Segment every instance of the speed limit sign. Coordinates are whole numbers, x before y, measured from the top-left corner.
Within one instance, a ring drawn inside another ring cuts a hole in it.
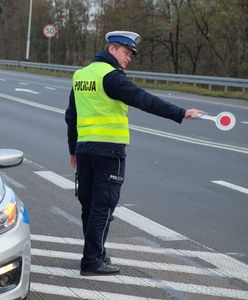
[[[55,25],[51,24],[46,24],[48,25],[44,26],[43,31],[44,36],[49,39],[54,38],[58,31]]]

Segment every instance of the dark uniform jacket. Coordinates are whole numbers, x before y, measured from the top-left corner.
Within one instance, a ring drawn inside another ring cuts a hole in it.
[[[106,50],[96,53],[95,61],[108,63],[117,69],[104,76],[103,81],[104,90],[108,96],[114,100],[120,100],[126,104],[140,109],[144,111],[155,115],[173,120],[181,124],[185,114],[185,109],[182,108],[165,101],[158,97],[153,95],[138,87],[126,78],[126,75],[120,67],[116,59]],[[72,88],[70,95],[69,104],[65,114],[65,118],[68,128],[67,132],[68,138],[69,150],[71,155],[82,153],[109,156],[125,156],[125,145],[112,143],[98,142],[81,142],[77,143],[77,131],[76,124],[77,120],[75,102],[74,93]]]

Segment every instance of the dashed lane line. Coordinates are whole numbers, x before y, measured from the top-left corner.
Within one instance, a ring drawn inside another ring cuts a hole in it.
[[[5,180],[9,183],[13,185],[17,188],[27,188],[19,182],[10,177],[4,173],[3,172],[3,176]]]
[[[26,82],[18,82],[19,85],[28,85],[28,83]]]
[[[47,86],[45,86],[45,89],[52,90],[56,90],[56,88]]]
[[[115,212],[114,210],[114,215],[120,219],[145,232],[152,235],[153,236],[165,241],[186,240],[188,240],[188,238],[172,230],[153,221],[147,218],[124,207],[116,207]]]
[[[67,212],[56,206],[52,206],[50,210],[51,210],[52,213],[59,215],[63,217],[68,220],[68,221],[77,225],[81,227],[82,225],[82,221],[78,218],[75,217]]]
[[[41,93],[30,89],[16,88],[15,87],[15,91],[20,92],[24,92],[34,94],[39,94]]]
[[[75,183],[67,179],[62,176],[51,171],[35,171],[34,173],[38,175],[52,183],[60,187],[60,188],[67,189],[74,189],[75,187]]]
[[[218,181],[210,181],[213,183],[229,188],[233,190],[239,191],[239,192],[243,193],[248,194],[248,189],[241,186],[230,183],[225,181],[220,180]]]

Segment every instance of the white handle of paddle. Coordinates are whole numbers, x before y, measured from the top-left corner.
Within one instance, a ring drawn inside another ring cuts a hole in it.
[[[202,119],[211,120],[215,122],[216,120],[216,116],[212,116],[204,114],[202,115],[197,116],[197,119]]]

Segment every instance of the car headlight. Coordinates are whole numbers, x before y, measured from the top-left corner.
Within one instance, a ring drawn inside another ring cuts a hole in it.
[[[17,204],[15,199],[16,198],[11,195],[10,189],[6,189],[2,179],[0,179],[0,194],[2,195],[0,204],[0,234],[12,228],[15,224],[16,223],[18,214],[17,213]]]

